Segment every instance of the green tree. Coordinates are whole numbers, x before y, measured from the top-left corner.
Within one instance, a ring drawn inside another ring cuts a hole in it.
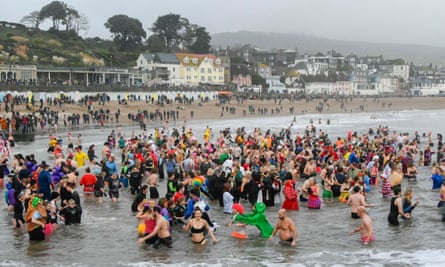
[[[59,28],[59,25],[64,21],[65,21],[67,14],[67,6],[65,3],[58,1],[54,1],[43,7],[42,8],[39,13],[40,13],[40,18],[42,21],[46,19],[51,19],[53,24],[53,29],[57,30],[58,32]]]
[[[262,76],[261,77],[258,73],[254,72],[251,74],[252,78],[252,84],[256,85],[260,85],[260,84],[264,87],[262,88],[266,88],[267,84],[266,85],[266,81]]]
[[[162,38],[155,34],[149,37],[147,41],[148,45],[148,50],[153,53],[158,52],[163,52],[167,51],[166,47]]]
[[[158,19],[154,23],[151,29],[151,31],[158,35],[159,37],[163,39],[167,48],[172,48],[181,44],[183,40],[183,33],[186,29],[188,27],[189,23],[187,19],[183,18],[179,15],[173,13],[158,17]]]
[[[39,11],[34,11],[29,14],[24,16],[21,20],[20,22],[26,25],[30,25],[32,27],[38,30],[41,22],[41,18],[40,13]]]
[[[75,30],[76,21],[80,18],[79,12],[73,8],[67,7],[66,8],[66,15],[62,23],[66,27],[65,30],[68,31],[72,29]]]
[[[191,52],[204,54],[205,53],[209,53],[211,47],[210,45],[211,37],[209,33],[207,32],[205,27],[198,26],[196,25],[192,31],[191,44],[186,47],[192,51]]]
[[[122,15],[115,15],[109,18],[105,24],[105,27],[112,33],[114,42],[118,44],[122,50],[127,50],[139,47],[142,43],[143,38],[146,38],[146,33],[143,28],[141,22],[137,19],[129,17],[121,14]]]

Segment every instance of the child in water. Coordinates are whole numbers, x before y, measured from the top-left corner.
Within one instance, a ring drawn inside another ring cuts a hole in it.
[[[231,235],[236,238],[245,239],[247,238],[246,231],[245,233],[245,228],[247,225],[242,223],[238,223],[234,225],[236,226],[235,232],[234,230]],[[232,207],[233,218],[235,218],[237,214],[244,214],[244,209],[242,205],[238,203],[234,203]],[[231,227],[234,221],[234,220],[231,220],[228,226]]]

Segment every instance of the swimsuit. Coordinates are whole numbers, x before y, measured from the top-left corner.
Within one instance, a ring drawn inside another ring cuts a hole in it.
[[[197,242],[192,240],[193,243],[197,244],[201,244],[205,241],[205,237],[204,232],[205,227],[203,226],[200,228],[194,228],[192,225],[191,229],[191,233],[194,234],[198,234],[202,233],[203,235],[203,236],[202,240],[201,240]]]
[[[395,199],[396,201],[397,197],[393,197],[391,200],[391,203],[390,212],[388,216],[388,222],[392,225],[399,225],[398,216],[398,208],[395,204]]]
[[[293,241],[293,237],[291,237],[286,240],[285,241],[285,242],[289,242],[292,243]]]
[[[359,213],[351,212],[351,217],[354,219],[358,219],[361,217],[357,214]]]
[[[201,244],[206,240],[205,236],[203,236],[202,240],[201,240],[197,242],[192,240],[193,243],[196,244]]]
[[[191,229],[191,233],[194,234],[200,233],[204,233],[204,226],[200,228],[194,228],[192,225]]]
[[[172,248],[172,240],[171,236],[167,236],[169,237],[161,238],[158,237],[158,239],[156,243],[153,247],[155,248],[159,248],[161,244],[163,244],[169,248]]]
[[[364,245],[366,245],[370,242],[374,241],[375,240],[373,235],[369,236],[371,237],[363,236],[361,239],[361,240]]]

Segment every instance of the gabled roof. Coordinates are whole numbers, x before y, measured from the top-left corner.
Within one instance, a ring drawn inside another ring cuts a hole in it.
[[[200,54],[182,53],[176,53],[176,56],[180,63],[185,66],[197,66],[201,65],[202,61],[207,58],[208,59],[216,60],[218,57],[212,54]],[[192,60],[193,58],[197,58],[198,61],[197,64],[194,64]],[[185,63],[183,59],[187,57],[189,58],[189,63]]]
[[[142,55],[145,59],[151,61],[152,59],[153,61],[156,55],[155,53],[143,53]]]
[[[143,53],[142,56],[148,61],[153,61],[158,63],[173,64],[179,64],[179,61],[175,54],[161,53]]]
[[[156,53],[157,59],[158,59],[160,63],[175,64],[179,64],[179,61],[175,54],[163,53]]]

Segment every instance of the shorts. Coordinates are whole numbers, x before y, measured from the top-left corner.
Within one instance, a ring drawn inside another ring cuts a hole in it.
[[[156,235],[151,238],[145,240],[145,243],[148,244],[155,244],[158,239],[157,235]],[[146,236],[150,234],[151,233],[145,233],[144,236]]]
[[[94,185],[85,185],[83,189],[83,192],[87,193],[91,193],[94,192]]]
[[[110,198],[119,198],[119,191],[110,191],[109,194]]]
[[[162,244],[168,247],[168,248],[172,248],[172,240],[171,236],[163,238],[158,238],[158,240],[157,244],[154,245],[154,248],[157,248]]]
[[[119,182],[123,184],[124,188],[127,188],[129,184],[129,179],[126,177],[122,177],[118,180],[121,181]]]
[[[373,235],[372,234],[369,238],[366,236],[362,236],[361,240],[364,245],[366,245],[375,240]]]
[[[43,231],[43,228],[40,226],[29,232],[29,236],[30,240],[35,241],[41,241],[45,240],[45,235]]]
[[[95,190],[94,192],[94,196],[97,197],[103,197],[104,195],[102,191]]]
[[[351,212],[351,217],[354,219],[360,219],[360,216],[357,214],[359,213]]]

